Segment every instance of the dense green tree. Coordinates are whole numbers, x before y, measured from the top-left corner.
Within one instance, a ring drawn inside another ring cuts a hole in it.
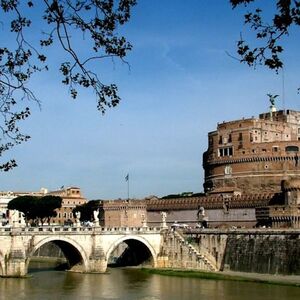
[[[37,197],[31,196],[20,196],[11,200],[8,204],[8,209],[11,210],[17,210],[23,213],[24,213],[24,217],[27,224],[29,221],[30,220],[35,219],[36,211],[36,201]]]
[[[43,197],[27,196],[23,196],[17,197],[11,200],[8,204],[8,209],[13,210],[17,210],[24,213],[24,216],[27,224],[30,220],[37,225],[40,221],[42,224],[47,221],[49,222],[51,217],[56,217],[56,209],[61,207],[62,198],[58,196],[47,195]]]
[[[58,196],[48,195],[45,196],[37,199],[36,204],[36,217],[42,224],[46,222],[50,223],[50,218],[52,217],[56,217],[57,214],[56,209],[61,208],[62,200],[62,198]]]
[[[86,203],[82,205],[78,206],[76,206],[73,210],[73,214],[75,218],[75,212],[79,211],[81,215],[80,217],[80,221],[92,221],[93,219],[93,211],[97,210],[99,209],[101,200],[91,200]],[[103,216],[103,212],[101,209],[99,212],[99,219],[101,220]]]
[[[59,71],[62,77],[62,83],[68,87],[71,97],[75,99],[78,93],[78,87],[92,89],[97,99],[97,107],[100,112],[104,113],[107,107],[115,107],[119,102],[118,90],[115,84],[107,84],[103,79],[103,75],[96,71],[96,62],[109,58],[118,58],[124,61],[127,53],[133,48],[124,36],[119,36],[117,30],[129,20],[132,7],[136,4],[136,0],[12,0],[0,0],[0,28],[1,36],[11,36],[12,40],[4,46],[0,44],[0,157],[14,146],[28,140],[31,136],[21,133],[19,122],[29,117],[31,112],[30,105],[34,102],[41,104],[38,98],[30,88],[30,80],[35,73],[49,70],[47,59],[47,48],[56,44],[55,56],[59,57],[59,53],[63,53],[62,57],[68,57],[60,63]],[[6,159],[0,163],[0,170],[8,171],[17,165],[15,159]],[[41,35],[29,36],[31,27],[41,27]],[[82,51],[82,40],[84,44],[84,51]]]
[[[257,65],[264,65],[269,68],[277,71],[282,68],[284,63],[281,56],[284,49],[281,43],[283,38],[288,36],[292,28],[295,27],[300,26],[300,1],[294,0],[279,0],[275,1],[268,1],[274,6],[275,12],[269,20],[261,8],[255,7],[244,15],[245,24],[249,25],[256,34],[256,39],[255,46],[251,47],[248,42],[244,40],[243,35],[237,43],[237,52],[240,58],[240,61],[254,67]],[[243,5],[247,7],[255,5],[257,1],[259,6],[259,1],[255,0],[229,0],[233,8]]]

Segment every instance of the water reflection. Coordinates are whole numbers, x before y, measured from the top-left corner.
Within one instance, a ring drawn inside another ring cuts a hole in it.
[[[25,279],[20,279],[4,278],[0,279],[0,299],[49,299],[53,300],[60,299],[79,299],[83,300],[88,299],[115,299],[132,300],[136,299],[141,300],[161,300],[168,299],[177,300],[187,299],[216,300],[220,299],[225,300],[284,300],[296,300],[300,299],[300,288],[293,287],[241,282],[208,280],[185,278],[171,277],[149,274],[147,274],[138,269],[109,269],[109,273],[105,274],[85,274],[57,271],[31,272],[32,277]]]

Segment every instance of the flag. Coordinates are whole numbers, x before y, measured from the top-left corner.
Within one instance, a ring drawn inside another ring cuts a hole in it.
[[[129,174],[127,174],[125,178],[126,181],[129,181]]]

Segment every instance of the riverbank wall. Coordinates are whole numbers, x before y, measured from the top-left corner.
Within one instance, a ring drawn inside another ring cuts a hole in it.
[[[229,271],[255,273],[291,275],[300,275],[300,230],[281,230],[263,229],[243,230],[202,230],[191,232],[186,232],[182,234],[186,242],[193,245],[199,253],[208,253],[208,258],[213,258],[218,271]]]

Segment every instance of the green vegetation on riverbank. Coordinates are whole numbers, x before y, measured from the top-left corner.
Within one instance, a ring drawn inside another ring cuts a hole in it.
[[[209,272],[194,270],[169,269],[168,269],[142,268],[143,272],[150,274],[156,274],[166,276],[171,276],[191,278],[209,279],[216,280],[226,280],[246,282],[253,282],[269,284],[282,285],[293,286],[300,287],[300,281],[293,280],[286,277],[282,279],[284,277],[274,275],[270,275],[267,280],[264,275],[264,279],[260,274],[252,274],[252,272],[250,277],[249,274],[245,274],[245,276],[241,275],[235,275],[230,273],[222,272]]]

